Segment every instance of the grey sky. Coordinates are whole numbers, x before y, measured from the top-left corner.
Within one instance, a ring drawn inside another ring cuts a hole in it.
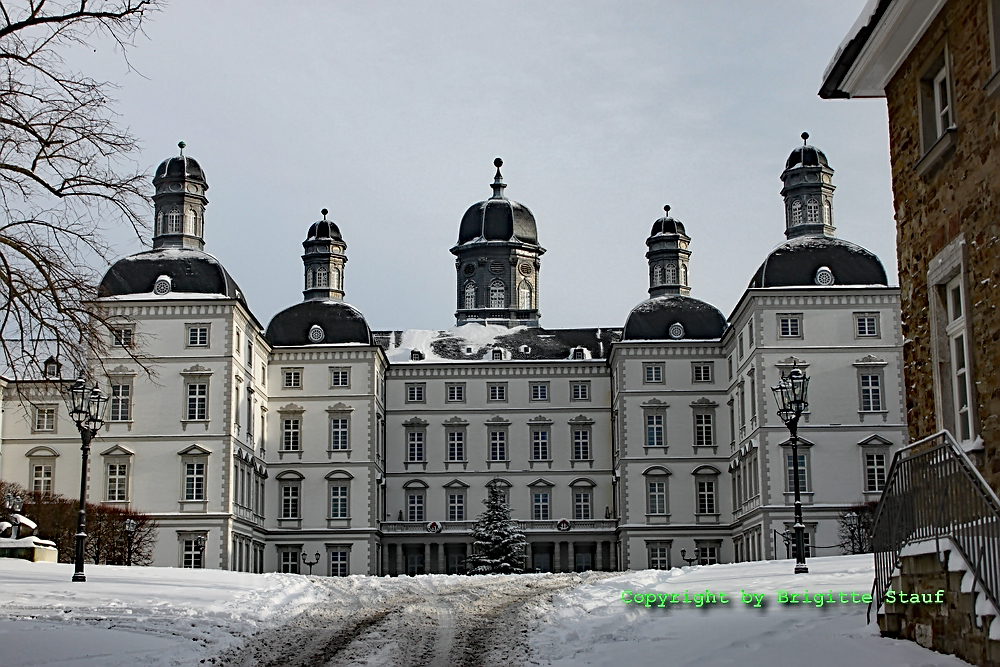
[[[539,295],[543,327],[622,326],[630,309],[646,297],[645,237],[667,202],[692,236],[692,295],[713,303],[728,315],[764,256],[784,238],[779,174],[804,129],[836,168],[834,214],[838,235],[877,252],[896,284],[894,233],[885,101],[822,101],[816,95],[824,68],[864,5],[864,0],[810,2],[284,2],[176,0],[147,28],[148,39],[130,53],[131,74],[109,45],[72,55],[74,66],[117,82],[122,119],[145,144],[141,162],[151,170],[183,141],[205,170],[210,184],[205,249],[219,257],[241,285],[257,317],[266,324],[277,311],[302,299],[301,240],[324,206],[347,241],[346,300],[362,310],[372,328],[442,328],[454,325],[455,271],[451,248],[466,207],[489,196],[495,156],[503,157],[507,195],[532,209],[544,248]],[[139,248],[122,244],[123,254]]]

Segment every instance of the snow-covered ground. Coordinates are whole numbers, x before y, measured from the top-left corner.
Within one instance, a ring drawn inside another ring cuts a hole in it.
[[[871,556],[811,559],[809,575],[793,575],[790,560],[624,573],[610,578],[606,574],[473,577],[430,575],[411,578],[350,577],[343,579],[274,574],[256,575],[204,570],[88,566],[88,583],[71,583],[72,566],[0,559],[0,667],[113,667],[119,665],[193,665],[205,660],[228,665],[357,664],[374,665],[487,665],[491,664],[594,665],[646,664],[693,665],[774,665],[807,663],[815,667],[850,665],[958,666],[967,664],[909,643],[879,638],[876,626],[865,626],[866,604],[840,603],[778,605],[777,592],[869,592],[873,573]],[[694,594],[725,592],[728,604],[673,603],[662,594]],[[622,602],[623,590],[630,601],[645,593],[657,593],[653,607]],[[741,591],[765,595],[760,608],[742,602]]]

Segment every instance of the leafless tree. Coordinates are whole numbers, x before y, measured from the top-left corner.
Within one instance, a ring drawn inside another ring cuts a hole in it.
[[[838,521],[838,535],[841,540],[841,545],[846,553],[853,554],[871,553],[873,549],[872,544],[872,534],[878,502],[866,502],[857,504],[840,513]]]
[[[89,359],[99,358],[109,341],[108,322],[87,304],[95,297],[100,270],[113,254],[103,233],[111,226],[125,225],[139,235],[144,231],[148,200],[144,192],[147,176],[136,164],[137,140],[125,129],[113,107],[114,84],[85,76],[63,58],[70,50],[110,38],[125,57],[151,14],[159,10],[163,0],[31,0],[16,2],[0,0],[0,347],[0,373],[15,377],[40,376],[45,359],[54,352],[68,365],[82,370]]]

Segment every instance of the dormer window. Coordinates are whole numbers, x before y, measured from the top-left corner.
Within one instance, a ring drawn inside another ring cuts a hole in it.
[[[798,225],[802,224],[802,203],[798,200],[794,200],[791,205],[791,225]]]
[[[577,348],[573,350],[572,358],[575,360],[580,360],[585,359],[584,349],[580,348]]]
[[[46,377],[59,377],[60,373],[59,367],[59,363],[54,359],[50,357],[44,364],[44,373]]]
[[[492,349],[492,360],[503,360],[504,356],[502,349]]]
[[[417,350],[412,350],[410,354],[410,361],[420,361],[424,359],[425,355],[421,351]]]

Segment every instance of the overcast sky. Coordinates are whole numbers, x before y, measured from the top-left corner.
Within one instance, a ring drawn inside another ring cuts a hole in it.
[[[885,100],[825,101],[817,97],[823,71],[864,5],[864,0],[821,1],[551,2],[286,2],[175,0],[147,27],[147,35],[129,55],[133,72],[107,43],[72,58],[83,72],[117,82],[121,117],[145,146],[140,162],[151,171],[184,140],[207,174],[206,250],[222,260],[265,325],[276,312],[302,299],[301,241],[325,206],[347,242],[346,300],[362,310],[372,328],[447,328],[455,323],[454,245],[463,211],[491,194],[494,157],[503,157],[507,196],[532,209],[545,252],[540,273],[542,327],[622,326],[631,308],[647,297],[646,237],[667,203],[692,237],[691,295],[715,304],[727,317],[767,252],[784,240],[780,172],[804,129],[835,168],[834,216],[838,235],[875,251],[897,284]],[[122,254],[138,251],[138,243],[122,243]]]

